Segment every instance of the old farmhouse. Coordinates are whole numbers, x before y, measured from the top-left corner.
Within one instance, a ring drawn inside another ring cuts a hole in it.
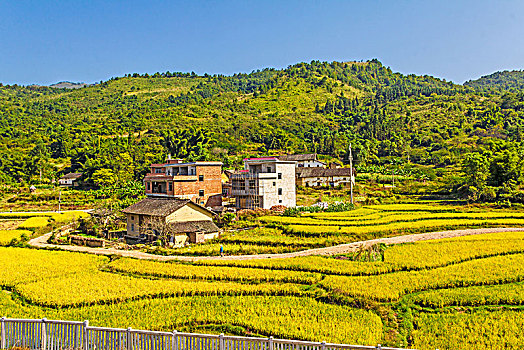
[[[349,186],[351,182],[354,181],[355,172],[352,173],[350,168],[296,168],[296,176],[297,186],[308,187],[316,187],[327,186],[331,187],[344,186]]]
[[[127,238],[132,241],[139,242],[150,242],[159,239],[164,239],[169,242],[171,246],[182,246],[188,243],[200,243],[206,240],[214,238],[219,235],[219,229],[213,222],[213,212],[195,203],[188,199],[166,198],[146,198],[141,201],[123,210],[127,217]]]
[[[66,187],[75,187],[79,186],[83,173],[69,173],[64,175],[58,180],[59,186]]]

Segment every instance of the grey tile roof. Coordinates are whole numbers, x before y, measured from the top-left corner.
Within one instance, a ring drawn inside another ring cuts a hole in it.
[[[146,198],[130,206],[122,211],[123,213],[130,214],[158,216],[167,216],[188,204],[191,201],[186,199],[166,198],[167,199],[159,198]]]
[[[296,173],[297,177],[301,178],[318,177],[331,177],[336,176],[340,177],[347,176],[347,177],[351,176],[351,168],[297,168]]]
[[[292,155],[286,155],[278,156],[279,159],[285,161],[308,161],[317,160],[317,154],[296,154]]]

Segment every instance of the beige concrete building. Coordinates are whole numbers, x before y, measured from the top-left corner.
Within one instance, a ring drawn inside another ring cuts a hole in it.
[[[123,210],[127,218],[127,237],[132,240],[139,241],[153,241],[159,238],[159,235],[169,235],[170,242],[175,246],[181,246],[187,243],[199,243],[217,237],[219,233],[219,229],[213,222],[213,212],[187,199],[186,200],[173,198],[146,198],[141,201]]]
[[[297,162],[291,161],[283,161],[276,157],[265,157],[261,158],[252,158],[244,159],[244,170],[233,173],[230,177],[232,185],[232,195],[235,199],[237,209],[251,209],[258,208],[269,209],[276,205],[280,205],[288,207],[296,207],[295,167]]]

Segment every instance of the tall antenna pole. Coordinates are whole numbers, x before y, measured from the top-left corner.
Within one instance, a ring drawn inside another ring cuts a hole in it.
[[[395,188],[395,173],[394,162],[392,159],[392,188]]]
[[[354,184],[354,179],[353,164],[352,147],[350,143],[349,147],[349,151],[350,169],[350,188],[351,200],[351,204],[354,204],[353,188]]]

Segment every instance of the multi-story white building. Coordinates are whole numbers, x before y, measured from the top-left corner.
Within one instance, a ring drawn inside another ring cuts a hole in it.
[[[276,205],[280,205],[288,207],[296,207],[295,167],[297,162],[291,161],[285,161],[281,160],[276,157],[264,157],[262,158],[252,158],[244,159],[244,170],[236,172],[231,175],[232,191],[232,195],[235,199],[237,208],[242,209],[251,209],[258,208],[269,209]]]

